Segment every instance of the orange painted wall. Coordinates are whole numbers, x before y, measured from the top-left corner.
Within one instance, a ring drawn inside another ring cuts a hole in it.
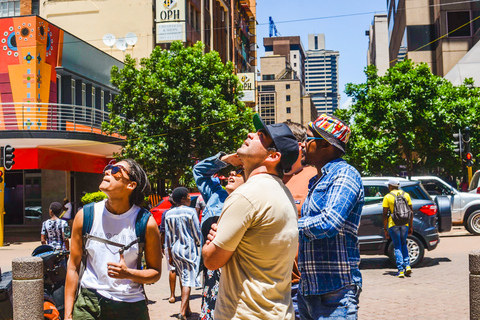
[[[63,38],[63,31],[52,25],[42,18],[35,16],[0,18],[0,74],[3,80],[7,75],[10,86],[6,85],[0,86],[0,102],[12,102],[20,103],[25,102],[56,103],[56,94],[51,94],[52,89],[56,93],[56,73],[55,68],[61,60],[61,54]],[[51,129],[46,126],[48,114],[56,111],[47,105],[27,105],[17,104],[13,106],[2,106],[2,117],[7,118],[0,122],[0,130],[11,129],[40,130]],[[51,97],[55,101],[50,101]]]

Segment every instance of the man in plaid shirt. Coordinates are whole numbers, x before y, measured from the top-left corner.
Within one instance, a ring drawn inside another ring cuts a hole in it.
[[[357,312],[362,279],[358,266],[360,261],[359,247],[357,233],[361,212],[364,202],[364,192],[362,180],[358,171],[341,158],[345,153],[345,147],[350,135],[350,129],[341,120],[323,113],[317,120],[309,123],[306,140],[303,144],[303,163],[315,166],[318,174],[310,180],[308,194],[302,207],[302,218],[298,221],[299,235],[299,270],[301,274],[298,299],[298,305],[301,319],[357,319]]]

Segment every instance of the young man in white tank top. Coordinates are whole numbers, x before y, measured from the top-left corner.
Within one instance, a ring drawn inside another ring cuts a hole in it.
[[[85,246],[88,253],[86,268],[80,282],[81,289],[75,301],[75,295],[79,279],[79,273],[83,250],[82,231],[84,220],[84,213],[82,209],[76,216],[73,224],[70,259],[68,265],[65,293],[65,319],[113,319],[117,320],[132,319],[149,319],[148,310],[142,284],[157,282],[161,275],[161,260],[159,231],[154,218],[150,217],[147,223],[145,235],[145,251],[146,269],[137,270],[138,244],[133,245],[120,254],[119,247],[93,239],[88,239]],[[99,187],[109,198],[94,205],[94,217],[90,235],[125,245],[129,244],[139,236],[135,234],[135,222],[145,195],[149,193],[150,187],[146,174],[136,162],[130,159],[125,159],[114,165],[108,165],[104,170],[104,178]]]

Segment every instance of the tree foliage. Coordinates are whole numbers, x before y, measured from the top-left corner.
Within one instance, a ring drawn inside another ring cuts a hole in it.
[[[346,94],[354,99],[351,108],[337,111],[337,116],[350,123],[352,131],[346,158],[364,175],[381,174],[397,175],[404,165],[409,176],[415,173],[435,172],[440,168],[454,175],[462,168],[458,153],[453,152],[455,148],[453,134],[468,125],[472,130],[471,146],[474,156],[479,154],[477,147],[480,136],[479,128],[480,112],[480,89],[473,87],[472,79],[467,79],[463,85],[455,87],[448,80],[432,74],[427,64],[421,63],[416,65],[410,60],[405,60],[390,68],[384,76],[378,76],[376,66],[368,66],[365,70],[367,81],[361,84],[346,84]]]
[[[123,70],[113,66],[111,74],[111,83],[121,91],[109,106],[110,110],[110,123],[103,123],[103,129],[108,133],[118,133],[126,137],[126,143],[118,157],[130,157],[139,162],[152,178],[158,179],[163,178],[172,179],[174,187],[180,179],[191,176],[191,168],[196,161],[212,155],[220,151],[234,151],[243,141],[251,128],[252,111],[239,100],[242,89],[231,62],[223,63],[216,51],[203,54],[203,44],[199,41],[192,47],[184,47],[181,42],[173,42],[169,51],[156,47],[149,57],[141,59],[140,66],[136,66],[135,60],[127,56]]]

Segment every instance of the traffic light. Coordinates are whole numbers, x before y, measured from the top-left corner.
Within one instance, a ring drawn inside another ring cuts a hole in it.
[[[10,170],[15,163],[13,160],[15,157],[14,153],[15,149],[9,145],[5,145],[5,146],[3,149],[3,166],[5,169],[6,170]]]
[[[457,147],[453,150],[457,153],[459,153],[461,159],[464,148],[463,139],[463,137],[461,131],[460,129],[458,132],[453,134],[454,139],[454,143],[456,146]]]
[[[472,167],[473,165],[473,157],[472,153],[468,152],[467,154],[466,152],[466,163],[467,167]]]

